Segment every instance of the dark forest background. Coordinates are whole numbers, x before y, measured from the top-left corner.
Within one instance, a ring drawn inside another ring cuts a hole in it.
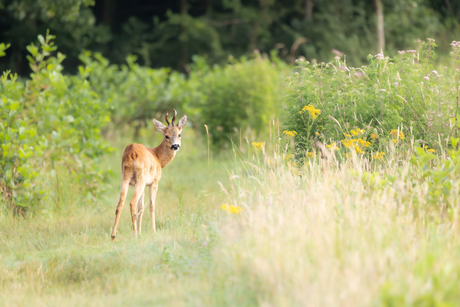
[[[352,65],[364,64],[368,54],[376,54],[382,49],[388,54],[400,49],[414,47],[416,39],[435,38],[440,46],[440,53],[447,53],[450,41],[460,38],[460,0],[288,0],[284,1],[266,0],[253,1],[245,0],[75,0],[0,0],[0,42],[11,43],[8,55],[0,60],[0,70],[10,69],[26,76],[30,70],[26,55],[26,45],[37,40],[37,35],[46,33],[47,28],[57,37],[56,42],[59,51],[67,55],[65,65],[67,73],[74,73],[80,63],[78,56],[82,50],[99,51],[113,63],[123,63],[128,54],[139,55],[139,63],[151,67],[169,67],[186,73],[194,55],[204,56],[210,64],[226,61],[230,55],[237,57],[250,53],[257,49],[264,53],[276,49],[280,57],[289,62],[301,54],[310,60],[327,61],[334,57],[333,48],[347,55],[347,61]],[[379,14],[383,17],[382,35],[379,39]]]

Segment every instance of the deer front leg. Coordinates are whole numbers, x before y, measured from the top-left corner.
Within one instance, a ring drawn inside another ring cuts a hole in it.
[[[156,232],[155,219],[155,203],[156,195],[158,187],[158,183],[155,183],[150,186],[150,207],[151,221],[151,225],[153,234],[157,233]]]
[[[130,203],[131,219],[132,219],[133,229],[135,236],[137,236],[137,232],[136,221],[137,217],[136,210],[136,206],[144,192],[145,186],[145,184],[141,182],[137,182],[139,183],[136,183],[132,199]]]
[[[142,219],[144,211],[144,189],[138,203],[137,223],[137,230],[138,234],[141,234],[141,229]]]
[[[117,207],[115,214],[116,214],[115,221],[112,231],[111,237],[113,241],[115,240],[117,227],[119,222],[120,217],[124,204],[127,194],[129,186],[129,180],[123,180],[121,185],[121,189],[119,201]]]

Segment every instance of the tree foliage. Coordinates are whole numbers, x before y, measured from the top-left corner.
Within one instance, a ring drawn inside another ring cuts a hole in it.
[[[32,44],[27,47],[30,54],[27,58],[33,72],[27,82],[20,82],[17,75],[7,71],[3,73],[0,85],[0,154],[0,188],[3,200],[17,208],[35,208],[43,197],[51,196],[44,183],[54,172],[48,170],[64,169],[68,177],[80,190],[80,194],[90,198],[95,195],[104,187],[99,184],[105,179],[106,173],[98,169],[98,158],[111,149],[102,138],[100,130],[109,120],[108,103],[98,98],[84,75],[70,77],[63,75],[61,64],[65,56],[59,52],[55,57],[50,54],[57,49],[53,42],[54,36],[48,35],[39,37],[40,46]],[[0,44],[0,56],[7,46]]]
[[[22,53],[28,43],[49,29],[58,36],[56,43],[68,57],[65,68],[74,73],[79,65],[78,56],[82,49],[101,53],[114,64],[122,64],[129,53],[137,54],[141,65],[153,67],[169,67],[186,73],[194,55],[206,56],[208,63],[221,63],[231,55],[238,57],[251,54],[255,48],[266,53],[274,49],[279,51],[278,56],[291,62],[301,54],[308,59],[327,62],[334,56],[331,50],[335,49],[347,55],[351,65],[357,66],[366,62],[367,55],[378,53],[376,7],[374,1],[360,0],[331,1],[305,0],[273,1],[212,0],[208,1],[182,0],[177,3],[160,1],[95,0],[0,0],[0,41],[10,43],[13,53],[3,60],[3,64],[25,76],[28,70]],[[411,45],[415,39],[434,37],[440,42],[440,51],[448,50],[448,44],[459,34],[460,6],[459,1],[441,0],[381,0],[384,15],[385,51],[391,53]]]
[[[216,148],[220,148],[229,143],[229,137],[239,129],[249,127],[257,132],[261,131],[271,118],[278,114],[281,107],[284,86],[282,81],[288,71],[288,67],[274,55],[269,58],[258,53],[238,59],[231,59],[227,65],[208,65],[203,57],[196,56],[190,67],[188,76],[168,68],[153,69],[137,64],[135,56],[128,56],[125,64],[120,65],[112,64],[99,53],[84,52],[79,56],[85,66],[80,66],[81,77],[88,78],[92,88],[103,101],[109,101],[112,107],[112,119],[115,124],[128,124],[135,127],[136,131],[151,124],[151,118],[162,118],[166,111],[170,112],[173,108],[188,115],[192,126],[202,130],[205,123],[211,132],[212,141]]]

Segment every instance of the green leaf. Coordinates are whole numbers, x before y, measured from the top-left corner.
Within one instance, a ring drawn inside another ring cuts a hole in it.
[[[4,51],[10,47],[10,44],[6,44],[6,45],[3,43],[1,43],[0,46],[0,57],[4,56],[7,54]]]
[[[12,176],[12,169],[8,169],[5,173],[6,176],[7,177],[5,178],[9,180]]]
[[[33,44],[26,46],[26,49],[31,53],[33,57],[37,57],[36,56],[38,52],[38,48]]]
[[[427,154],[423,148],[417,147],[416,148],[416,152],[418,156],[423,156]]]
[[[20,105],[20,102],[16,101],[10,105],[9,108],[11,111],[15,111],[19,109]]]
[[[40,34],[39,36],[38,34],[38,39],[41,44],[44,45],[46,44],[45,41],[44,37]]]

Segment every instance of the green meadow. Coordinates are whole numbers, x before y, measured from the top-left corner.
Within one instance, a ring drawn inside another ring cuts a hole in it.
[[[352,68],[341,55],[327,63],[311,63],[301,56],[292,68],[275,57],[256,53],[223,66],[209,66],[204,62],[194,67],[188,77],[172,72],[143,67],[133,61],[124,66],[112,66],[100,55],[83,54],[79,74],[69,76],[62,71],[63,54],[56,54],[52,35],[39,38],[40,46],[29,45],[32,74],[27,80],[5,71],[0,88],[1,191],[0,230],[0,305],[5,306],[238,306],[457,306],[460,299],[460,206],[459,91],[460,43],[452,42],[452,54],[445,66],[433,60],[436,44],[431,38],[411,49],[392,55],[370,55],[366,66]],[[183,129],[181,150],[163,172],[156,201],[156,235],[150,232],[150,215],[145,213],[142,233],[135,238],[128,210],[133,188],[126,199],[115,242],[110,239],[121,182],[121,157],[125,147],[135,142],[154,148],[164,137],[153,129],[151,118],[164,119],[164,111],[171,106],[188,115],[191,123]]]

